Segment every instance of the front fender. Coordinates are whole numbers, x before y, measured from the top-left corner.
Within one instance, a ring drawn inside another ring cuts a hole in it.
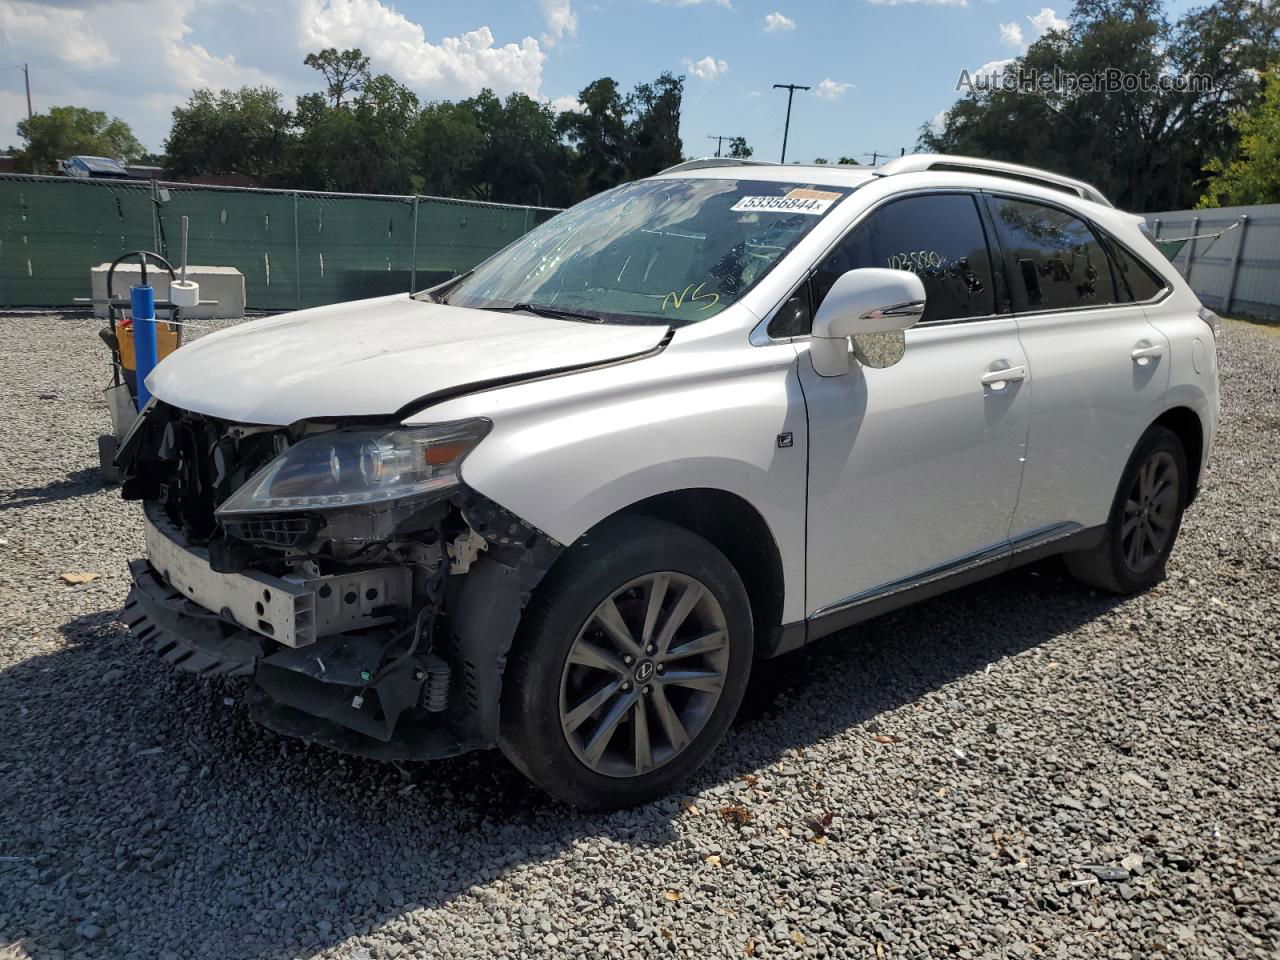
[[[777,544],[784,574],[784,623],[803,618],[804,520],[807,448],[806,414],[796,368],[796,352],[789,343],[753,348],[744,343],[728,348],[704,344],[686,349],[670,348],[660,356],[619,366],[477,393],[428,409],[405,422],[426,423],[480,416],[493,420],[493,430],[462,464],[463,482],[562,543],[569,544],[604,519],[640,501],[664,493],[693,488],[719,489],[740,497],[759,511]]]

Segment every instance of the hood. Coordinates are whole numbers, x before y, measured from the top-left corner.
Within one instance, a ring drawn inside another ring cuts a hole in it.
[[[420,302],[405,294],[333,305],[252,321],[202,337],[176,350],[156,367],[145,382],[153,395],[176,407],[240,423],[286,425],[303,419],[391,415],[422,399],[455,394],[473,387],[507,382],[639,356],[660,346],[667,332],[666,326],[631,326],[550,319],[524,313],[501,313]]]

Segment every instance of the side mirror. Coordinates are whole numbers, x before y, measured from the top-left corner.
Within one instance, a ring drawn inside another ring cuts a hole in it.
[[[858,268],[847,272],[838,278],[822,302],[813,321],[810,354],[816,372],[823,377],[841,376],[849,370],[849,336],[902,331],[913,325],[923,313],[926,299],[923,283],[917,275],[908,271],[879,268]]]

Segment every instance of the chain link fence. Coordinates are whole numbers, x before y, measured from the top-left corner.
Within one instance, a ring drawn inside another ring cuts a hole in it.
[[[248,308],[260,310],[285,310],[423,288],[470,268],[559,211],[551,209],[413,196],[383,196],[202,186],[172,183],[0,175],[0,307],[61,306],[90,295],[90,268],[133,250],[150,249],[178,264],[181,216],[190,217],[189,260],[192,265],[236,267],[245,277]]]

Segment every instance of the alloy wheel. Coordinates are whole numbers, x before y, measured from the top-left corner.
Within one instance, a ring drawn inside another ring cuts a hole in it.
[[[569,651],[562,674],[559,703],[561,729],[576,757],[594,772],[611,777],[636,777],[663,766],[689,746],[707,723],[719,701],[729,666],[729,641],[725,615],[718,600],[702,582],[683,574],[667,571],[645,575],[626,584],[600,603],[579,631]]]
[[[1125,564],[1133,574],[1144,574],[1157,563],[1168,545],[1176,524],[1179,499],[1179,478],[1174,458],[1166,451],[1161,450],[1154,453],[1138,470],[1126,499],[1121,529],[1121,549]]]

